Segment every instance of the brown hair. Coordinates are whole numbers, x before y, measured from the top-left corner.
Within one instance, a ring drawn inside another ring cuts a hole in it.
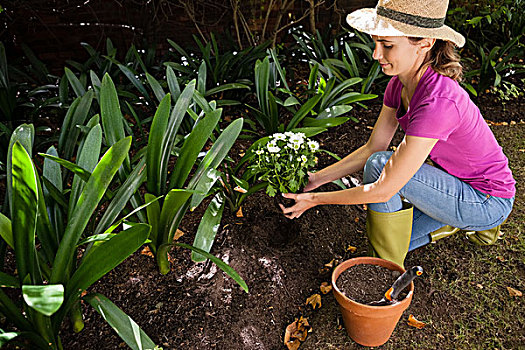
[[[460,55],[456,52],[454,43],[437,38],[430,52],[429,51],[422,66],[430,65],[437,73],[451,78],[457,81],[461,81],[463,77],[463,70],[460,61]],[[422,40],[422,38],[408,37],[409,41],[414,44]]]

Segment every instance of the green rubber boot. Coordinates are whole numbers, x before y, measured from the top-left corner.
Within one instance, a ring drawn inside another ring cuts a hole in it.
[[[500,225],[491,229],[479,231],[463,231],[468,239],[470,241],[478,245],[490,245],[495,244],[501,232],[501,225]],[[435,231],[430,233],[432,241],[433,242],[438,240],[449,236],[461,230],[450,225],[446,225],[441,228]]]
[[[404,268],[404,260],[408,251],[412,231],[413,209],[411,204],[403,202],[403,207],[400,211],[389,213],[378,212],[368,209],[367,214],[366,228],[369,241],[369,255],[382,258],[393,262]]]
[[[445,225],[439,229],[430,233],[432,243],[438,240],[449,236],[461,230],[457,228],[449,225]]]
[[[467,238],[472,242],[478,245],[490,245],[495,244],[501,232],[501,225],[500,225],[488,230],[478,231],[465,231]]]

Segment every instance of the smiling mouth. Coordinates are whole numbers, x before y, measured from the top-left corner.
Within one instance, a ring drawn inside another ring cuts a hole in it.
[[[384,68],[385,67],[389,65],[389,63],[380,63],[380,66]]]

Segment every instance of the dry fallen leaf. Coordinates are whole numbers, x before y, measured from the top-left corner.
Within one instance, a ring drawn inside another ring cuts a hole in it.
[[[239,192],[245,194],[243,193],[247,193],[247,190],[239,186],[236,186],[234,189],[234,191]]]
[[[513,297],[520,297],[524,294],[522,292],[516,289],[510,287],[506,287],[508,291],[510,296]]]
[[[325,294],[329,293],[332,289],[332,285],[331,284],[327,282],[323,282],[320,287],[320,291],[324,294]]]
[[[143,248],[141,252],[142,255],[146,255],[146,256],[154,258],[154,256],[149,247],[150,246],[147,246]]]
[[[301,316],[300,318],[295,320],[294,322],[287,326],[285,333],[284,342],[288,349],[289,350],[297,350],[299,347],[302,341],[306,340],[307,334],[310,327],[307,319]]]
[[[502,256],[498,256],[496,257],[500,262],[504,262],[505,260],[506,259]]]
[[[306,303],[304,304],[311,304],[314,310],[318,305],[319,309],[321,306],[321,296],[318,294],[314,294],[306,299]]]
[[[175,234],[174,237],[174,241],[177,240],[185,234],[184,232],[179,229],[177,229]]]
[[[351,253],[355,253],[357,249],[356,247],[350,245],[346,248],[346,252],[347,251]]]
[[[478,283],[478,284],[475,285],[480,289],[483,289],[484,288],[483,285]]]
[[[355,223],[358,223],[359,221],[359,217],[356,217],[354,220]]]
[[[242,207],[239,207],[239,209],[236,213],[236,217],[242,218],[243,217],[244,217],[242,210]]]
[[[416,328],[421,329],[425,327],[426,325],[424,322],[418,321],[411,313],[408,318],[408,325]]]
[[[323,266],[330,268],[334,267],[335,263],[336,265],[336,261],[337,260],[333,259],[328,263]]]

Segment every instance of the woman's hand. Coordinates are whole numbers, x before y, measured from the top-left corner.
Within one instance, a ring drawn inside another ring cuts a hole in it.
[[[292,194],[294,193],[284,193],[282,197],[289,198],[295,200],[295,204],[290,207],[285,207],[281,204],[279,204],[284,214],[287,218],[292,219],[300,217],[305,211],[317,205],[314,199],[314,194],[308,193]]]
[[[308,192],[317,188],[323,184],[319,182],[315,173],[308,172],[308,183],[303,190],[303,192]]]

